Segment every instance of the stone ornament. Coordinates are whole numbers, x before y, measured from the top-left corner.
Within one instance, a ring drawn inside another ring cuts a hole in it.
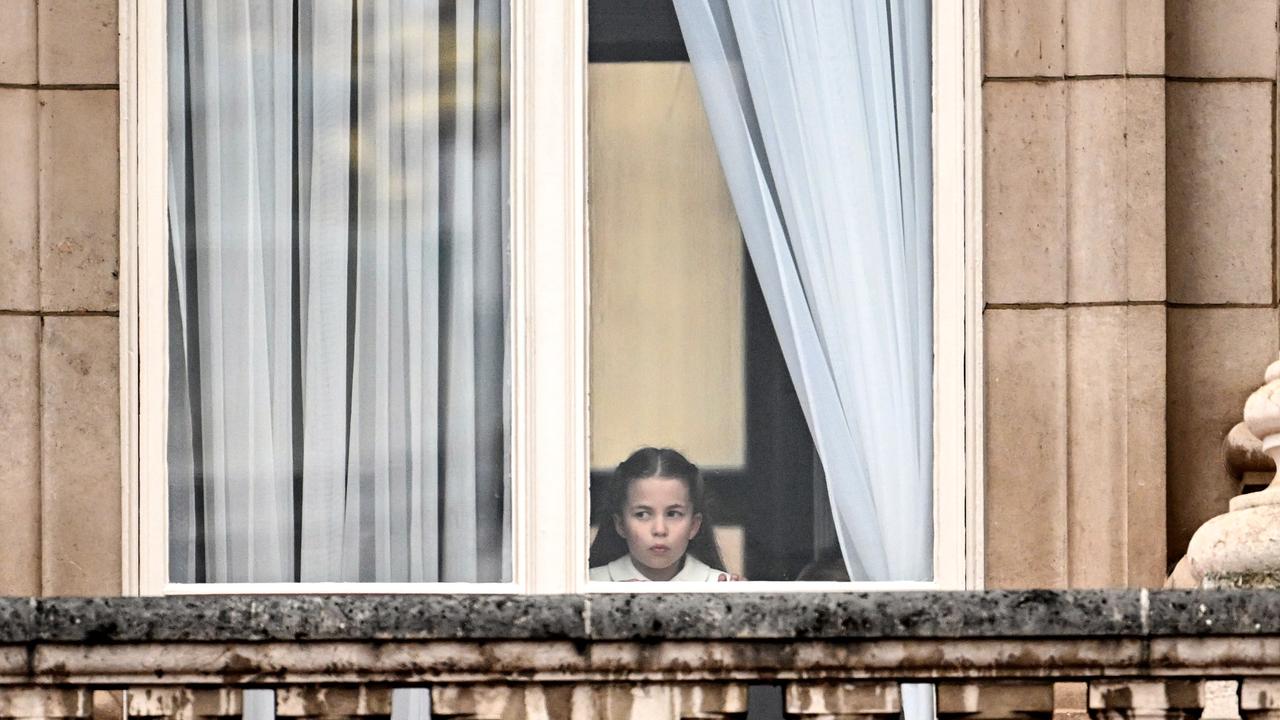
[[[1211,519],[1199,528],[1189,543],[1187,555],[1194,574],[1201,578],[1201,586],[1208,588],[1280,588],[1280,470],[1264,490],[1237,496],[1230,501],[1228,512]],[[1244,409],[1244,421],[1250,432],[1261,440],[1263,452],[1280,464],[1280,359],[1268,365],[1265,375],[1265,384],[1249,396]]]

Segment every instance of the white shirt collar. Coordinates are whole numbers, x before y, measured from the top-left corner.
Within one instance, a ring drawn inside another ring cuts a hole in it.
[[[713,569],[690,554],[686,554],[682,568],[671,580],[677,582],[701,582],[716,581],[723,571]],[[607,564],[609,581],[648,581],[649,579],[642,574],[632,561],[630,554],[626,554]]]

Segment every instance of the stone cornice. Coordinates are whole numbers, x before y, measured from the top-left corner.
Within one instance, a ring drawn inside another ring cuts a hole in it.
[[[834,594],[743,594],[453,595],[213,596],[150,598],[0,598],[0,645],[81,643],[86,644],[193,642],[246,643],[262,642],[451,640],[456,641],[553,640],[583,641],[941,639],[1155,638],[1189,636],[1280,636],[1280,591],[1180,591],[1100,590],[1090,591],[897,592]]]

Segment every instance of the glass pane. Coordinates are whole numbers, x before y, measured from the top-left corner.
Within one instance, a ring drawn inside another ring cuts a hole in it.
[[[169,446],[170,580],[177,582],[479,582],[511,579],[507,313],[508,10],[492,0],[351,2],[169,0]]]
[[[932,578],[932,328],[929,0],[894,0],[888,3],[728,3],[723,0],[589,0],[589,181],[591,304],[591,580],[926,580]]]

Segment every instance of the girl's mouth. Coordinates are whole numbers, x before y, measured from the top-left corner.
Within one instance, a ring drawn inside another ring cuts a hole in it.
[[[669,551],[669,547],[665,545],[658,544],[650,547],[650,551],[656,554],[663,554]]]

